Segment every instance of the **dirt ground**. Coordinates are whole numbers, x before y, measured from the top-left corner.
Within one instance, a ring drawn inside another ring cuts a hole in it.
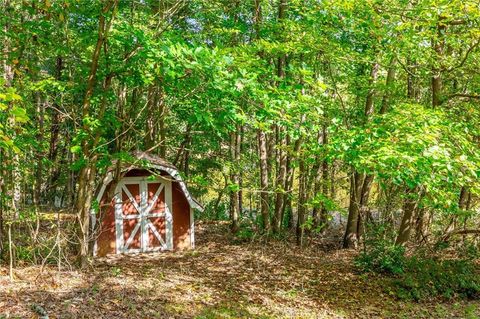
[[[44,308],[50,318],[480,318],[480,301],[454,301],[419,303],[400,301],[389,292],[389,282],[382,277],[358,274],[352,266],[353,251],[339,251],[325,252],[313,247],[301,250],[294,246],[283,242],[273,241],[268,243],[246,242],[241,243],[228,236],[226,226],[215,224],[200,224],[196,231],[197,248],[192,251],[162,253],[115,257],[97,260],[92,268],[83,272],[65,269],[59,273],[55,267],[46,267],[41,275],[39,266],[16,269],[16,282],[10,282],[6,268],[0,268],[0,318],[38,318],[31,306]]]

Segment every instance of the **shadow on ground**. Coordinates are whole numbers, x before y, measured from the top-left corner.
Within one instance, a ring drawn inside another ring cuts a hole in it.
[[[52,318],[380,318],[395,317],[399,318],[464,317],[467,311],[476,314],[479,303],[459,304],[415,304],[396,301],[389,293],[388,282],[381,278],[356,274],[352,266],[353,251],[326,252],[310,249],[301,250],[289,244],[274,241],[267,243],[237,243],[225,235],[228,231],[224,225],[209,224],[199,227],[197,247],[195,251],[149,254],[130,256],[118,256],[97,260],[95,266],[84,272],[73,271],[58,273],[52,268],[45,271],[35,282],[30,281],[38,275],[39,267],[32,267],[17,271],[23,279],[10,284],[5,276],[0,281],[0,313],[7,317],[32,317],[31,305],[36,304],[44,308]]]

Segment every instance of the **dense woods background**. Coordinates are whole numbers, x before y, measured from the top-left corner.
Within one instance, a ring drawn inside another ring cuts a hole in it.
[[[114,161],[130,161],[132,151],[147,151],[165,158],[178,167],[195,195],[207,208],[199,219],[229,220],[231,231],[241,238],[262,234],[279,238],[294,231],[298,246],[313,244],[306,239],[341,235],[336,248],[382,247],[382,253],[393,254],[403,247],[452,247],[478,250],[479,219],[480,127],[480,8],[477,1],[403,0],[372,1],[312,0],[191,1],[57,0],[34,1],[2,0],[0,19],[2,77],[0,91],[0,259],[13,265],[18,258],[39,263],[49,256],[79,256],[80,265],[86,265],[90,254],[89,213],[99,207],[92,195],[106,168]],[[46,212],[58,234],[44,234],[39,224]],[[53,213],[67,213],[74,216],[61,226]]]

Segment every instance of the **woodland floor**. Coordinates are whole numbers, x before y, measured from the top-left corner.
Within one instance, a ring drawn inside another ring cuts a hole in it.
[[[55,267],[45,268],[39,277],[40,267],[16,268],[16,280],[12,284],[8,279],[6,267],[0,269],[0,318],[37,318],[31,309],[32,305],[39,305],[47,311],[50,318],[480,318],[480,301],[441,301],[420,303],[400,301],[388,292],[389,282],[383,277],[357,274],[352,265],[353,251],[336,251],[328,252],[311,248],[300,250],[294,246],[283,242],[273,241],[269,243],[247,242],[240,243],[227,236],[226,225],[202,224],[196,229],[197,248],[193,251],[126,256],[97,260],[95,266],[83,273],[76,270],[57,272]]]

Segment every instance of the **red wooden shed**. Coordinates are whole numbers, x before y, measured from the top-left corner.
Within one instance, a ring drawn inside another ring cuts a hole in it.
[[[178,249],[194,248],[194,209],[203,210],[202,206],[191,196],[177,169],[171,164],[159,157],[146,153],[134,153],[134,164],[123,165],[118,183],[114,183],[113,172],[113,167],[107,174],[102,183],[98,188],[96,199],[100,206],[100,210],[92,215],[92,223],[95,235],[94,253],[97,257],[113,254],[147,252]]]

